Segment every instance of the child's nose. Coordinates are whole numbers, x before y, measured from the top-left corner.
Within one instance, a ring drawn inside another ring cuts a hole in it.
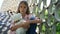
[[[21,9],[24,10],[24,8]]]

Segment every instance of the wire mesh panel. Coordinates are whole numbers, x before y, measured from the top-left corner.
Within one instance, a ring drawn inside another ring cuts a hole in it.
[[[2,14],[1,12],[0,21],[0,34],[7,34],[7,33],[10,28],[11,21],[10,17],[8,13],[6,14],[4,11]]]

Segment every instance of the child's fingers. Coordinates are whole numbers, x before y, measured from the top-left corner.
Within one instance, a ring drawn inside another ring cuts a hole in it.
[[[16,29],[16,27],[11,27],[10,29],[11,31],[15,31]]]

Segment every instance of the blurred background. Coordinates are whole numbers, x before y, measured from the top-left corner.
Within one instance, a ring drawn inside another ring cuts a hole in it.
[[[37,34],[60,34],[60,0],[24,0],[22,1],[27,1],[29,5],[30,10],[31,11],[29,12],[34,14],[41,19],[42,19],[42,23],[40,25],[38,22],[36,29]],[[0,34],[8,34],[11,21],[10,16],[15,13],[16,13],[18,6],[20,2],[21,1],[23,0],[0,0]],[[7,17],[6,18],[6,16],[7,16]]]

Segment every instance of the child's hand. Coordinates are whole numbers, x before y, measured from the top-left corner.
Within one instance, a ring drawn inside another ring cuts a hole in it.
[[[10,28],[11,31],[15,31],[17,28],[18,27],[14,26]]]

